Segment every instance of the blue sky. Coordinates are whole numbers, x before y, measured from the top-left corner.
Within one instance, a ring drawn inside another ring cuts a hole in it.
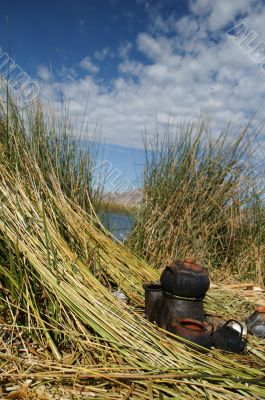
[[[158,1],[152,1],[152,7],[147,2],[139,0],[67,0],[25,1],[14,0],[1,2],[0,11],[2,19],[0,28],[1,46],[7,49],[9,35],[5,20],[6,15],[9,19],[9,29],[11,33],[11,52],[14,58],[19,61],[32,75],[36,74],[36,66],[41,65],[46,66],[50,62],[54,69],[55,74],[64,68],[75,68],[79,65],[81,60],[88,56],[93,58],[100,66],[100,77],[108,81],[117,75],[117,67],[121,60],[118,53],[121,48],[134,43],[139,32],[144,32],[150,20],[149,13],[155,10],[162,16],[167,18],[174,13],[182,16],[185,12],[187,2],[182,0],[175,1],[167,0],[162,2]],[[134,48],[132,52],[136,58],[144,59],[144,55],[139,52]],[[80,76],[84,75],[85,71],[79,70]],[[104,51],[107,52],[103,64],[103,59]]]
[[[265,82],[265,70],[262,57],[265,53],[265,3],[260,0],[160,0],[67,0],[25,1],[13,0],[0,2],[0,45],[3,50],[8,51],[10,41],[11,56],[40,86],[40,93],[44,101],[59,110],[62,100],[66,103],[77,135],[83,122],[83,127],[92,134],[96,131],[100,133],[106,148],[105,155],[113,166],[121,171],[125,179],[135,184],[144,164],[144,156],[142,136],[144,131],[150,141],[157,128],[162,135],[168,123],[172,130],[180,122],[195,120],[205,113],[209,115],[213,131],[221,131],[231,119],[236,130],[248,123],[249,116],[258,109],[262,118],[264,108]],[[240,23],[247,27],[251,40],[238,43],[227,31]]]

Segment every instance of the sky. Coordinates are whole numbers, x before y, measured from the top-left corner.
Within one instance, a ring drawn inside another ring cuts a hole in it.
[[[144,165],[143,134],[150,140],[157,131],[162,135],[169,125],[173,131],[176,124],[199,119],[201,115],[208,114],[213,132],[219,132],[231,121],[235,129],[243,127],[257,110],[261,120],[263,116],[265,93],[265,2],[260,0],[151,0],[42,0],[36,1],[2,0],[0,4],[0,49],[11,54],[12,59],[39,85],[41,98],[59,111],[62,103],[66,104],[74,126],[74,130],[79,136],[81,125],[84,132],[99,133],[104,144],[106,158],[114,168],[120,170],[124,180],[136,185]]]

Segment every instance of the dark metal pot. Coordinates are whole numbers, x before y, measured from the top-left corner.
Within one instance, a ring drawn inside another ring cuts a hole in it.
[[[243,326],[238,321],[231,319],[226,322],[222,327],[218,327],[216,331],[212,334],[212,342],[213,346],[219,349],[236,353],[242,352],[245,348],[246,344],[246,339],[242,338],[243,330]],[[229,326],[230,321],[231,322],[235,322],[241,327],[241,333]]]
[[[154,322],[156,321],[152,319],[152,312],[153,312],[158,299],[162,298],[162,288],[160,282],[158,283],[152,283],[143,285],[143,287],[145,291],[145,314],[146,318],[150,321]]]
[[[249,332],[257,337],[261,338],[265,338],[265,307],[261,306],[257,306],[255,309],[254,313],[249,317],[246,320],[247,327],[248,331]]]
[[[172,324],[169,331],[180,337],[188,340],[200,346],[204,347],[206,351],[211,347],[212,343],[212,339],[213,325],[204,323],[193,319],[186,318],[181,320],[175,319]],[[198,350],[199,350],[196,346],[188,345]],[[202,353],[204,350],[201,349]],[[176,339],[181,340],[182,339]]]
[[[204,297],[210,285],[209,277],[207,271],[198,264],[194,263],[189,260],[185,260],[187,261],[181,262],[177,261],[172,265],[167,266],[161,275],[161,283],[163,291],[176,295],[183,297],[190,298],[199,298]]]
[[[154,312],[152,316],[154,322],[155,321],[158,325],[158,326],[166,330],[171,326],[174,319],[178,319],[187,318],[204,322],[204,310],[203,299],[192,300],[188,298],[186,299],[170,294],[172,293],[163,292],[163,296],[157,304],[155,310],[156,308],[156,315]]]

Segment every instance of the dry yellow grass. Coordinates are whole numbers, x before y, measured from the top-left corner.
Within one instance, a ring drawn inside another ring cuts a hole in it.
[[[88,197],[89,213],[85,212],[75,198],[67,196],[53,167],[47,158],[50,173],[43,173],[43,166],[22,137],[15,114],[8,122],[12,138],[1,154],[0,183],[0,265],[1,349],[0,356],[2,397],[55,398],[59,396],[80,396],[81,385],[93,398],[134,399],[222,399],[265,398],[264,346],[261,341],[251,338],[246,355],[224,355],[215,350],[203,355],[168,337],[143,317],[143,296],[142,283],[155,280],[159,277],[158,271],[139,258],[125,246],[112,240],[111,235],[101,226]],[[239,314],[239,309],[245,312],[247,305],[238,298],[220,294],[215,301],[214,296],[208,298],[207,310],[223,314],[224,304],[226,312]],[[120,286],[129,298],[129,305],[121,303],[111,292]],[[8,153],[10,146],[15,153],[13,159]]]

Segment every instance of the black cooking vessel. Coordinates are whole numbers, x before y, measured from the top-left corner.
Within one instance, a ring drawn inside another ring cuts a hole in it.
[[[255,309],[254,313],[249,317],[246,320],[248,332],[249,332],[257,337],[261,338],[265,338],[265,307],[261,306],[257,306]]]
[[[148,320],[152,322],[156,321],[152,319],[152,312],[158,299],[162,298],[162,288],[160,283],[152,283],[143,285],[145,292],[145,315]]]
[[[225,323],[222,327],[217,328],[217,330],[213,333],[212,338],[212,342],[213,346],[219,349],[236,353],[242,352],[245,348],[246,344],[246,340],[242,337],[243,331],[243,326],[237,321],[231,319]],[[240,333],[236,330],[227,325],[231,322],[235,322],[242,328]]]
[[[188,260],[182,262],[177,261],[174,265],[170,265],[165,268],[161,275],[161,283],[163,291],[176,295],[183,297],[190,298],[200,298],[204,297],[210,285],[209,277],[207,271],[202,268],[199,264],[196,264]]]
[[[206,350],[200,349],[195,346],[194,347],[190,344],[185,343],[185,344],[202,352],[206,351],[211,348],[212,343],[212,339],[213,325],[205,323],[192,319],[184,318],[179,320],[177,319],[174,320],[169,330],[171,332],[180,337],[175,340],[181,341],[181,337],[205,348]]]
[[[174,319],[188,318],[202,322],[204,321],[204,311],[203,298],[194,300],[188,298],[184,299],[166,292],[163,292],[163,297],[157,302],[152,314],[152,320],[156,322],[158,326],[164,329],[168,330],[172,323]]]

